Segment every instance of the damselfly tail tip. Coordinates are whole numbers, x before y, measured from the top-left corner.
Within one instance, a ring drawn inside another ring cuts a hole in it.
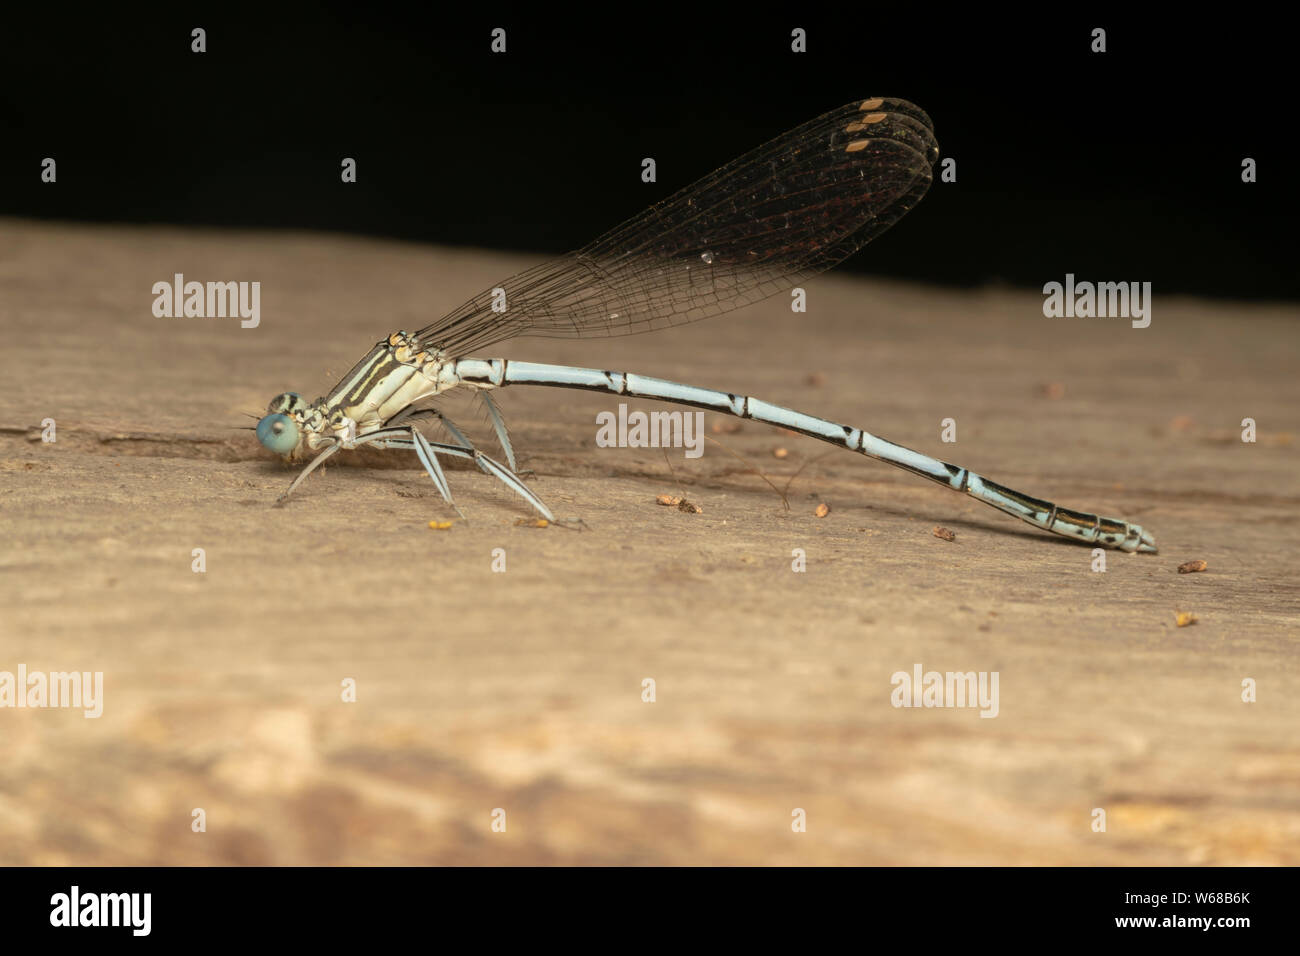
[[[1157,553],[1158,547],[1152,534],[1139,526],[1133,525],[1131,529],[1137,533],[1138,541],[1131,549],[1134,553]]]

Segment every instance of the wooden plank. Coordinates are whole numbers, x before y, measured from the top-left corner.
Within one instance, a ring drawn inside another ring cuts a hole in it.
[[[789,488],[789,512],[769,486],[713,443],[699,460],[653,450],[596,448],[595,414],[618,402],[576,391],[512,389],[500,395],[533,486],[560,516],[582,516],[589,531],[515,527],[523,507],[489,478],[457,468],[448,475],[469,523],[434,532],[427,522],[449,516],[415,461],[377,453],[311,478],[287,508],[269,507],[292,475],[241,431],[278,391],[322,392],[383,334],[417,326],[531,262],[531,258],[340,238],[8,223],[0,224],[0,294],[7,333],[0,398],[0,481],[4,489],[0,669],[103,671],[104,714],[0,708],[0,863],[921,863],[1220,864],[1300,862],[1296,425],[1300,339],[1295,308],[1157,298],[1149,329],[1110,319],[1045,319],[1035,292],[939,290],[832,276],[809,284],[809,313],[791,316],[781,298],[736,315],[650,336],[587,342],[518,341],[493,354],[627,370],[741,392],[870,430],[1063,505],[1141,521],[1161,544],[1158,556],[1108,553],[1105,573],[1093,572],[1091,553],[907,474],[752,424],[714,437]],[[154,318],[150,286],[179,271],[197,280],[261,280],[261,321]],[[892,674],[924,670],[998,672],[999,712],[891,707]],[[656,506],[658,493],[686,494],[702,515]],[[58,442],[42,444],[36,425],[55,418]],[[207,833],[189,832],[193,808],[207,810]],[[1244,417],[1258,422],[1258,442],[1239,441]],[[952,417],[958,442],[940,442],[941,420]],[[357,681],[357,703],[340,702],[343,680]],[[492,833],[492,809],[506,809],[507,832]],[[790,832],[795,808],[807,811],[807,833]],[[1258,703],[1241,702],[1246,679],[1258,681]],[[207,573],[191,571],[193,548],[205,549]],[[1107,832],[1092,832],[1093,809],[1107,811]],[[1189,559],[1207,560],[1205,573],[1176,572]],[[807,572],[791,571],[794,548],[807,553]],[[493,573],[493,548],[505,549],[507,571]],[[642,702],[643,679],[656,681],[656,703]],[[1176,628],[1175,611],[1196,613],[1196,625]]]

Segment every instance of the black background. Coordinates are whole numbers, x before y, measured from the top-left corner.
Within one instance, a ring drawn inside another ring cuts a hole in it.
[[[407,868],[54,868],[0,868],[0,912],[8,943],[27,953],[77,946],[107,947],[168,946],[192,942],[235,947],[270,941],[331,952],[343,944],[401,944],[415,935],[435,941],[457,932],[476,932],[508,949],[533,948],[560,937],[580,948],[654,928],[664,937],[697,939],[706,948],[806,950],[811,939],[847,938],[912,950],[923,940],[978,944],[978,939],[1034,945],[1066,939],[1111,945],[1128,935],[1130,945],[1214,952],[1290,942],[1293,873],[1286,868],[848,868],[674,869],[669,880],[652,869],[610,869],[463,868],[445,872]],[[81,892],[151,892],[152,934],[139,939],[123,928],[51,928],[51,897],[76,884]],[[1200,929],[1116,927],[1116,917],[1248,917],[1250,927]],[[1165,894],[1248,893],[1248,902],[1159,906],[1126,902],[1126,894]]]
[[[1208,22],[1189,14],[971,12],[959,15],[913,6],[621,5],[587,8],[493,6],[376,11],[340,5],[231,15],[215,7],[7,13],[0,49],[5,136],[0,156],[0,214],[41,218],[328,230],[550,253],[575,247],[759,143],[817,114],[858,98],[881,95],[910,98],[933,117],[943,155],[957,160],[958,182],[936,183],[919,207],[843,269],[967,286],[999,281],[1034,287],[1073,271],[1081,280],[1152,281],[1156,292],[1259,298],[1296,297],[1295,62],[1284,25],[1250,10]],[[809,53],[790,53],[790,30],[807,29]],[[340,183],[340,160],[357,159],[358,183]],[[1109,53],[1092,54],[1090,31],[1106,27]],[[190,53],[190,29],[207,29],[207,53]],[[490,53],[490,30],[507,29],[507,54]],[[40,161],[57,159],[58,183],[40,183]],[[640,182],[640,161],[656,158],[658,183]],[[1257,160],[1259,183],[1241,183],[1241,160]]]

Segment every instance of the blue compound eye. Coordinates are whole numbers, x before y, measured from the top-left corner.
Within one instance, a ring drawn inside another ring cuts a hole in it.
[[[298,443],[298,428],[290,418],[283,414],[270,414],[261,419],[256,428],[258,439],[265,447],[278,454],[287,454],[293,451]]]

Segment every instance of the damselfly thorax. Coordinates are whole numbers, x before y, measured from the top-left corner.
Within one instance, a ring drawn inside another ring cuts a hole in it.
[[[441,350],[422,348],[412,333],[398,330],[379,342],[328,394],[309,404],[296,393],[283,393],[272,400],[256,431],[263,444],[294,461],[337,442],[348,448],[358,439],[376,432],[413,405],[459,383],[440,375],[447,362]]]

